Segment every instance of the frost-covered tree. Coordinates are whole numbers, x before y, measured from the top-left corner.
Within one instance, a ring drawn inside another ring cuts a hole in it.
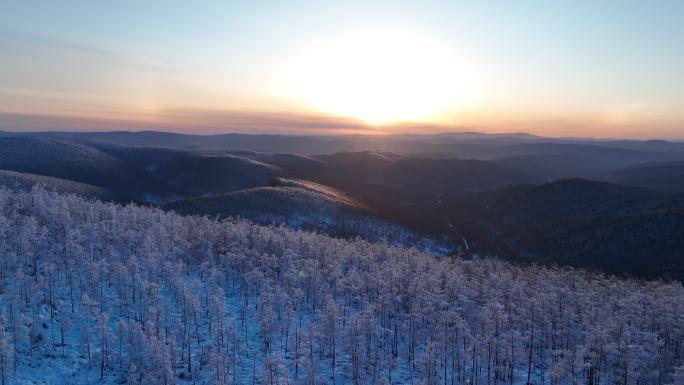
[[[494,259],[468,260],[441,257],[411,249],[358,240],[348,240],[272,226],[261,226],[239,219],[217,220],[205,217],[182,216],[152,208],[92,201],[70,195],[60,195],[37,188],[30,192],[0,191],[0,372],[6,384],[26,382],[43,365],[73,369],[69,383],[190,384],[354,384],[516,385],[526,383],[538,385],[650,385],[679,384],[684,360],[684,290],[681,283],[624,279],[567,268],[511,265]]]

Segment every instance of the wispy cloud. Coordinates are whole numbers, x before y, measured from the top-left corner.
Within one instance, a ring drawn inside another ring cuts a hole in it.
[[[124,53],[56,38],[38,35],[0,28],[0,54],[33,58],[40,56],[50,56],[63,59],[84,60],[106,66],[142,71],[164,72],[177,73],[182,72],[182,70],[164,63],[147,58],[135,56]]]
[[[3,68],[0,72],[0,110],[5,112],[70,114],[79,111],[88,110],[95,111],[107,109],[115,111],[157,107],[163,99],[178,94],[176,90],[193,88],[188,84],[191,76],[179,68],[146,58],[58,39],[10,31],[2,30],[0,34],[0,60]]]
[[[239,133],[322,134],[375,134],[416,133],[437,133],[453,131],[462,131],[483,130],[483,127],[467,126],[452,126],[424,123],[403,123],[381,126],[372,126],[360,121],[343,117],[311,113],[303,113],[276,111],[217,111],[195,110],[165,111],[160,114],[143,114],[112,118],[54,115],[0,113],[0,131],[132,131],[153,130],[196,134]]]
[[[222,133],[275,133],[304,134],[309,133],[322,134],[372,133],[374,129],[358,122],[347,119],[312,115],[272,112],[214,112],[186,110],[157,115],[112,118],[0,113],[0,130],[9,131],[113,131],[126,130],[131,131],[152,130],[201,134]]]
[[[664,121],[657,124],[650,122],[615,125],[600,121],[575,119],[569,120],[558,119],[521,122],[512,121],[487,124],[455,125],[411,122],[380,126],[373,126],[348,118],[325,115],[290,112],[258,111],[228,111],[178,110],[155,114],[144,114],[120,116],[116,118],[52,115],[0,113],[0,130],[7,131],[143,131],[147,130],[199,134],[238,133],[265,134],[306,134],[327,135],[350,134],[419,134],[473,131],[491,133],[524,132],[553,137],[590,137],[599,138],[672,139],[683,140],[684,136],[678,121]]]

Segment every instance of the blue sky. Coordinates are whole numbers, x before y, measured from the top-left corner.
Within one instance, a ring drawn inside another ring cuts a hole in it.
[[[307,82],[305,78],[287,79],[287,67],[299,53],[357,31],[400,30],[438,44],[467,69],[454,67],[462,89],[458,102],[445,106],[423,121],[446,126],[475,126],[487,131],[525,130],[544,134],[643,137],[684,137],[684,1],[671,1],[227,1],[4,1],[0,5],[0,112],[7,114],[52,115],[153,122],[173,120],[180,111],[187,114],[264,112],[308,115],[329,114],[363,121],[363,116],[346,116],[316,109],[316,105],[299,99],[280,83]],[[334,77],[345,68],[330,68],[323,76]],[[298,131],[290,122],[282,130]],[[222,130],[214,118],[211,130]]]

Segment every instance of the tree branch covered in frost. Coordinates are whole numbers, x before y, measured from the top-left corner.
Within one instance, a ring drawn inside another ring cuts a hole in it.
[[[488,384],[673,384],[680,380],[684,363],[684,291],[681,284],[618,279],[571,269],[515,266],[494,260],[479,261],[439,258],[414,250],[389,247],[385,244],[343,240],[282,228],[258,226],[245,221],[188,217],[134,205],[122,206],[34,189],[26,193],[0,190],[0,373],[4,384],[40,382],[64,383],[195,384]]]

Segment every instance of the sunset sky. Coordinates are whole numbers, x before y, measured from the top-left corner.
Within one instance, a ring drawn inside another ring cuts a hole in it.
[[[461,131],[465,129],[492,132],[522,131],[551,136],[658,138],[684,139],[684,1],[520,1],[360,1],[283,1],[60,1],[0,0],[0,130],[134,130],[153,129],[197,133],[240,132],[316,133],[320,134]]]

